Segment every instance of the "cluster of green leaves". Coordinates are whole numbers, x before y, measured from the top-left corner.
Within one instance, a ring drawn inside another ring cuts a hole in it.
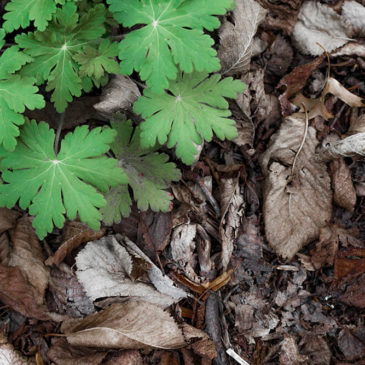
[[[234,0],[107,0],[108,10],[101,0],[10,0],[5,8],[3,28],[0,32],[0,51],[7,33],[33,26],[36,30],[15,35],[15,44],[3,50],[0,59],[0,168],[3,182],[0,186],[0,205],[11,208],[17,203],[35,217],[33,223],[39,237],[43,237],[56,226],[62,228],[66,217],[74,220],[77,214],[82,221],[98,230],[102,217],[107,224],[129,214],[132,201],[129,191],[133,191],[133,197],[140,209],[168,210],[172,198],[165,190],[171,181],[177,181],[181,176],[174,164],[168,162],[168,155],[156,151],[165,142],[170,149],[176,147],[176,153],[186,165],[193,163],[197,145],[212,139],[214,133],[219,139],[234,138],[237,133],[225,98],[234,98],[245,88],[242,82],[229,78],[221,79],[219,74],[209,74],[220,70],[220,64],[213,46],[214,40],[204,31],[212,31],[220,26],[218,17],[234,7]],[[110,73],[130,75],[134,71],[138,72],[141,80],[146,82],[147,88],[133,107],[145,120],[135,129],[130,121],[111,122],[111,127],[89,129],[84,125],[65,135],[60,150],[56,154],[55,133],[46,123],[27,120],[22,114],[26,109],[44,108],[44,97],[38,93],[38,86],[45,84],[45,91],[51,93],[50,99],[59,113],[63,113],[74,97],[106,84]],[[112,41],[109,30],[115,20],[126,28],[135,27],[118,43]],[[115,158],[105,156],[110,149]]]

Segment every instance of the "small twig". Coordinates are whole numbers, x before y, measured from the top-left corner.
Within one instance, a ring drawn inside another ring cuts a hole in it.
[[[60,117],[58,126],[55,138],[54,146],[54,150],[56,154],[57,155],[59,151],[59,144],[60,136],[63,126],[65,118],[65,112],[64,112],[60,114]]]

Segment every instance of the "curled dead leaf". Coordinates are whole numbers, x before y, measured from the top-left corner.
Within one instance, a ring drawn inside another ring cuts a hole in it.
[[[285,119],[279,131],[272,137],[272,141],[269,147],[261,157],[261,165],[266,176],[264,199],[264,216],[266,236],[270,244],[278,254],[286,258],[290,259],[305,245],[318,237],[319,229],[324,226],[330,221],[332,213],[332,194],[330,184],[330,180],[325,163],[315,155],[315,150],[318,143],[315,128],[308,127],[308,132],[299,155],[298,150],[302,143],[305,129],[305,119],[299,113]]]
[[[285,92],[281,95],[280,100],[282,111],[283,116],[287,116],[291,114],[292,109],[290,104],[289,99],[300,91],[305,85],[308,79],[312,72],[318,68],[323,61],[325,55],[323,54],[311,62],[303,65],[298,66],[291,72],[282,78],[278,84],[277,89],[283,86],[287,86]]]
[[[232,15],[233,23],[226,20],[223,24],[219,31],[220,43],[218,53],[222,66],[222,70],[223,74],[231,75],[237,73],[241,73],[247,71],[249,67],[252,55],[252,43],[258,27],[264,19],[267,12],[259,3],[254,0],[237,0],[235,8]]]
[[[18,220],[15,229],[10,232],[11,240],[13,244],[13,248],[10,257],[9,266],[15,266],[19,268],[23,275],[27,280],[34,293],[34,298],[37,304],[41,305],[44,301],[45,293],[49,280],[49,269],[44,264],[44,257],[40,243],[31,222],[29,217],[26,216]]]
[[[331,161],[330,167],[332,174],[332,184],[334,192],[334,200],[336,204],[352,212],[354,210],[356,202],[356,191],[351,178],[351,172],[349,168],[346,164],[343,158],[340,158],[335,160]]]
[[[151,349],[155,348],[168,349],[174,349],[183,347],[187,345],[182,330],[169,313],[159,307],[149,303],[132,300],[126,302],[113,304],[105,310],[90,315],[80,320],[73,321],[68,323],[64,322],[60,330],[66,334],[67,341],[72,345],[77,346],[126,349]]]
[[[320,98],[313,99],[307,98],[300,93],[292,101],[292,103],[300,108],[300,111],[304,112],[303,105],[309,114],[309,119],[313,118],[317,116],[322,116],[326,120],[334,117],[327,109],[325,105],[325,101],[327,94],[331,94],[337,97],[341,100],[347,104],[352,107],[364,107],[365,105],[360,97],[354,94],[349,91],[344,87],[334,78],[330,77],[327,81],[324,89],[321,94]]]

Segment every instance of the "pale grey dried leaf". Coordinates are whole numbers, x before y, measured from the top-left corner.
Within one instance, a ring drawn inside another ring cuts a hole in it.
[[[259,3],[254,0],[236,0],[236,6],[232,15],[234,24],[233,24],[227,20],[219,30],[220,44],[218,51],[218,56],[221,61],[223,74],[231,75],[235,73],[247,71],[252,57],[252,46],[254,37],[260,24],[264,19],[267,13],[267,12]]]
[[[363,37],[365,36],[365,10],[364,1],[362,5],[356,1],[345,1],[342,7],[342,16],[344,19],[344,23],[348,26],[353,29],[354,36]]]
[[[336,50],[330,54],[331,57],[352,56],[364,57],[365,59],[365,45],[359,43],[353,42],[349,42],[340,48]]]
[[[239,177],[234,178],[220,179],[220,188],[221,194],[220,204],[222,211],[222,215],[219,227],[219,233],[221,240],[222,249],[221,256],[223,269],[226,270],[230,261],[233,250],[233,245],[238,235],[238,230],[241,225],[241,221],[244,214],[245,204],[242,193],[241,194],[239,183]]]
[[[150,349],[154,348],[169,349],[174,349],[183,347],[187,345],[181,329],[169,313],[159,307],[149,303],[132,300],[126,302],[113,304],[105,310],[92,314],[82,319],[62,324],[61,331],[66,334],[67,341],[72,345],[81,346],[126,349]]]
[[[270,244],[278,254],[290,260],[302,247],[318,237],[320,228],[324,226],[331,220],[332,210],[332,195],[329,176],[325,162],[316,157],[315,150],[318,143],[315,129],[309,126],[305,141],[299,155],[297,153],[302,143],[305,131],[305,123],[304,116],[300,114],[295,114],[284,120],[279,131],[273,137],[270,145],[261,158],[261,166],[266,177],[265,181],[264,204],[264,217],[266,237]],[[293,163],[296,158],[296,162],[293,170]]]
[[[341,140],[337,141],[333,143],[328,143],[325,147],[325,152],[329,154],[333,158],[337,158],[342,156],[345,157],[349,157],[357,155],[365,156],[365,133],[357,133]]]
[[[116,238],[137,255],[143,259],[151,265],[148,272],[148,276],[152,283],[159,292],[173,298],[175,302],[187,297],[187,293],[183,289],[176,287],[173,281],[166,275],[149,259],[147,255],[143,253],[135,243],[130,240],[125,236],[118,235],[117,233]]]
[[[19,219],[15,228],[10,234],[13,247],[12,251],[10,255],[9,266],[18,267],[31,286],[37,304],[43,304],[45,295],[45,291],[47,288],[50,276],[49,270],[44,263],[44,257],[40,243],[31,222],[30,217],[26,217]]]
[[[193,267],[194,258],[193,257],[196,245],[196,235],[197,229],[196,224],[184,224],[175,228],[172,234],[170,244],[172,257],[174,261],[184,272],[187,277],[193,281],[197,281],[197,277]]]
[[[130,109],[133,104],[141,95],[138,88],[134,82],[129,78],[122,75],[115,75],[104,89],[101,97],[101,101],[93,106],[103,117],[111,118],[116,112],[120,112],[127,109]]]
[[[301,52],[315,56],[320,56],[323,52],[323,46],[327,52],[330,52],[350,41],[352,34],[351,28],[344,22],[340,15],[336,13],[334,9],[326,5],[316,1],[306,1],[302,6],[298,16],[297,21],[292,34],[294,43]],[[321,48],[318,43],[322,46]]]
[[[133,280],[131,277],[132,271],[135,264],[134,259],[130,253],[116,240],[114,236],[108,236],[96,241],[89,242],[81,252],[76,256],[76,263],[78,268],[76,274],[78,279],[85,289],[88,296],[93,300],[103,297],[118,296],[131,297],[155,304],[164,308],[175,302],[174,298],[159,292],[151,285]]]

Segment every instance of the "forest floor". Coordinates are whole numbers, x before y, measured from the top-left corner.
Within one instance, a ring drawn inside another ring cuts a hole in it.
[[[267,0],[237,0],[237,10],[221,18],[222,26],[214,35],[223,76],[241,77],[248,89],[229,105],[240,136],[232,141],[215,140],[205,144],[192,166],[185,166],[169,150],[165,151],[182,171],[182,179],[169,187],[173,202],[170,213],[142,212],[133,206],[131,216],[96,233],[79,222],[68,222],[62,230],[56,229],[41,242],[35,236],[29,215],[19,209],[0,209],[0,253],[2,258],[11,255],[13,270],[0,273],[2,300],[1,322],[6,331],[0,337],[0,364],[177,365],[207,364],[294,365],[365,364],[365,113],[362,107],[365,96],[365,5],[359,1],[340,0],[271,2]],[[108,95],[85,95],[72,103],[66,114],[65,130],[84,123],[92,125],[99,117],[93,105],[124,91],[116,82]],[[40,120],[52,120],[54,112],[50,106],[45,111],[28,113]],[[130,118],[137,118],[130,109],[125,111]],[[98,112],[108,112],[99,105]]]

